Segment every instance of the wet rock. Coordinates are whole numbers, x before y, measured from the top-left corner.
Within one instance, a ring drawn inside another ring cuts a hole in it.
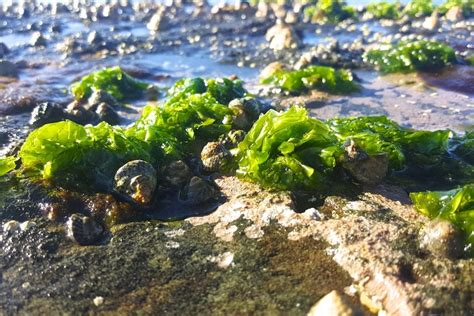
[[[17,66],[13,63],[9,61],[5,60],[0,60],[0,76],[11,77],[18,77],[18,70]]]
[[[354,179],[363,184],[374,185],[382,182],[388,172],[389,160],[387,154],[369,155],[363,151],[359,150],[353,141],[351,139],[350,142],[346,144],[345,151],[346,149],[345,159],[342,164],[343,168],[349,172],[349,173]]]
[[[88,216],[84,216],[81,214],[72,214],[66,223],[66,233],[69,238],[76,242],[80,245],[91,245],[97,242],[101,236],[103,232],[103,227],[92,218]]]
[[[45,124],[50,123],[57,122],[68,118],[68,114],[66,112],[63,107],[57,104],[49,102],[45,102],[40,104],[33,109],[29,123],[33,128],[37,128]]]
[[[151,202],[153,198],[157,184],[157,176],[156,171],[150,163],[142,160],[135,160],[127,163],[118,169],[114,178],[114,190],[139,204],[147,204]]]
[[[87,124],[93,122],[97,122],[98,120],[98,114],[93,111],[85,108],[83,104],[82,104],[78,101],[74,101],[68,105],[66,109],[66,112],[72,120],[80,124]]]
[[[30,41],[30,45],[36,47],[44,47],[47,45],[47,41],[45,37],[39,32],[35,32],[32,36]]]
[[[438,10],[434,10],[431,16],[426,18],[424,21],[422,25],[423,28],[429,30],[429,31],[433,31],[439,28],[440,26],[439,14]]]
[[[50,30],[53,33],[60,33],[62,32],[62,28],[61,24],[57,23],[53,23],[55,24],[51,25]]]
[[[81,44],[78,41],[74,36],[70,36],[70,37],[65,38],[63,42],[59,43],[57,46],[58,51],[68,54],[71,54],[75,52],[80,48],[81,48]]]
[[[218,192],[216,188],[209,182],[199,177],[195,176],[190,179],[190,180],[184,189],[180,193],[179,197],[181,202],[186,205],[198,205],[206,202],[217,197]]]
[[[102,36],[97,31],[93,31],[89,33],[87,37],[87,42],[88,44],[96,47],[101,46],[104,40]]]
[[[96,111],[95,111],[100,121],[104,121],[112,125],[115,125],[120,123],[120,117],[116,111],[108,104],[103,102],[97,106]]]
[[[446,12],[445,16],[446,20],[450,21],[451,22],[458,22],[462,20],[463,18],[463,12],[461,7],[459,6],[453,6]]]
[[[270,15],[271,9],[269,5],[264,1],[258,1],[257,9],[256,14],[255,13],[256,18],[260,18],[262,19],[266,18]]]
[[[0,58],[2,58],[6,56],[10,52],[8,47],[7,46],[7,45],[2,42],[0,42]]]
[[[7,233],[12,233],[20,230],[20,224],[18,221],[14,220],[10,220],[3,224],[3,231]]]
[[[321,299],[318,303],[311,308],[307,315],[310,316],[345,316],[364,315],[359,311],[355,310],[337,291],[332,291]]]
[[[266,32],[265,38],[269,43],[269,47],[274,50],[278,50],[291,49],[297,48],[301,45],[301,41],[299,37],[292,27],[280,21],[276,21],[278,22]]]
[[[147,27],[150,31],[150,32],[154,33],[165,30],[169,29],[170,25],[170,19],[166,14],[165,10],[161,7],[152,17],[149,22],[148,21]]]
[[[180,189],[184,187],[189,181],[193,177],[193,173],[189,167],[185,162],[181,160],[177,160],[169,164],[163,168],[161,173],[166,184],[173,188],[177,188]]]
[[[208,172],[221,172],[229,165],[232,158],[232,155],[228,149],[220,142],[210,142],[206,144],[201,152],[201,159],[204,170]]]
[[[97,108],[100,104],[105,103],[111,106],[116,106],[118,105],[118,101],[111,95],[105,91],[103,90],[94,90],[91,95],[88,99],[87,103],[84,107],[89,110],[96,111]]]
[[[457,258],[462,254],[463,248],[462,250],[463,241],[462,236],[458,229],[453,224],[446,220],[432,220],[420,232],[420,249],[437,257],[446,258]]]
[[[265,78],[269,77],[279,70],[282,70],[286,68],[281,62],[273,62],[269,64],[260,72],[260,78]]]

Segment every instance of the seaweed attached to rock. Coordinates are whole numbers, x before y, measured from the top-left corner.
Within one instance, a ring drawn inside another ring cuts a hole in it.
[[[400,4],[381,1],[382,2],[377,2],[371,3],[366,6],[366,10],[374,17],[378,19],[386,19],[395,20],[399,18],[400,16]]]
[[[129,75],[118,66],[110,68],[105,68],[103,69],[85,76],[78,82],[72,84],[71,90],[76,100],[80,100],[88,97],[96,90],[102,90],[113,96],[116,99],[120,101],[126,99],[133,99],[140,98],[145,90],[149,87],[149,84],[138,80]]]
[[[474,255],[474,184],[471,183],[449,191],[440,191],[414,192],[409,195],[412,200],[416,209],[421,213],[432,219],[445,219],[450,221],[460,228],[464,232],[466,239],[466,250]]]
[[[293,94],[301,94],[314,89],[327,92],[333,94],[347,94],[358,91],[360,89],[359,85],[355,82],[351,71],[342,69],[338,70],[327,66],[322,66],[312,65],[300,70],[289,70],[282,67],[276,67],[271,71],[263,70],[261,76],[261,83],[266,84],[270,84],[278,87]]]
[[[307,19],[317,22],[321,22],[330,23],[334,24],[350,18],[354,18],[356,16],[354,8],[350,6],[348,6],[346,2],[342,0],[320,0],[314,5],[309,6],[305,9],[304,13]]]
[[[435,179],[439,184],[466,183],[474,176],[474,168],[468,161],[451,153],[453,134],[450,130],[431,131],[415,130],[405,128],[383,116],[333,119],[325,122],[309,117],[305,108],[293,107],[286,112],[269,111],[259,118],[238,147],[238,175],[268,187],[293,190],[314,190],[341,180],[335,176],[337,170],[343,168],[357,181],[363,183],[371,183],[382,180],[388,170],[390,178],[402,185],[409,180],[429,181]],[[381,172],[368,177],[356,171],[356,167],[371,173],[373,168],[380,168]]]
[[[455,52],[452,48],[445,44],[434,41],[420,40],[412,42],[405,41],[384,49],[374,49],[367,52],[364,56],[364,60],[376,68],[383,73],[407,72],[420,71],[434,71],[439,70],[446,66],[456,62]]]

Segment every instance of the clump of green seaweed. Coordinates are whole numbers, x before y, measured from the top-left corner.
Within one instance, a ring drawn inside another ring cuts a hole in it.
[[[333,182],[331,178],[340,167],[344,159],[344,146],[349,139],[369,156],[384,154],[388,157],[392,177],[399,178],[416,171],[416,177],[421,176],[435,178],[440,182],[450,183],[455,172],[456,179],[463,183],[474,176],[474,168],[468,161],[451,154],[451,142],[452,132],[448,130],[432,131],[421,131],[405,128],[382,116],[334,119],[324,122],[309,117],[305,108],[293,107],[284,112],[269,111],[258,119],[243,141],[238,146],[238,160],[239,168],[236,172],[242,177],[259,183],[266,187],[291,190],[314,190]]]
[[[471,16],[474,12],[474,1],[472,0],[447,0],[447,1],[438,7],[439,12],[443,14],[445,14],[447,11],[456,6],[461,8],[462,12],[465,17],[467,17]]]
[[[384,1],[380,1],[382,2],[371,3],[366,6],[366,10],[376,18],[379,19],[386,19],[395,20],[399,18],[400,16],[400,4],[398,3],[389,3]]]
[[[78,82],[72,84],[71,91],[76,99],[79,100],[89,97],[94,90],[102,90],[113,96],[116,99],[120,101],[126,99],[133,99],[141,97],[144,91],[150,86],[148,83],[140,81],[127,74],[119,66],[103,69],[85,76]]]
[[[452,48],[444,44],[434,41],[420,40],[413,42],[401,42],[386,49],[376,49],[368,51],[364,56],[364,60],[374,66],[380,71],[384,73],[424,71],[435,71],[441,69],[446,66],[456,62],[455,52]]]
[[[342,69],[337,70],[331,67],[312,65],[300,70],[289,70],[282,68],[275,68],[271,73],[262,74],[261,83],[274,85],[293,94],[301,94],[314,89],[323,91],[334,94],[347,94],[358,91],[360,89],[359,85],[355,82],[351,71]]]
[[[88,125],[84,126],[68,121],[47,124],[31,132],[22,146],[19,153],[22,165],[22,171],[29,176],[63,182],[84,182],[101,187],[110,187],[114,174],[119,167],[128,161],[137,159],[144,160],[157,167],[163,164],[198,152],[206,142],[216,139],[230,130],[232,125],[232,111],[228,106],[229,101],[247,95],[240,80],[195,78],[178,81],[170,90],[167,97],[161,105],[145,107],[139,120],[128,128],[113,126],[103,122],[96,126]],[[11,164],[10,158],[3,158],[6,171]]]
[[[426,16],[431,14],[435,8],[433,4],[432,0],[412,0],[412,1],[408,3],[405,7],[403,11],[406,14],[411,17],[417,17]]]
[[[0,157],[0,176],[2,176],[15,169],[16,165],[16,158],[12,156],[8,156],[4,157]]]
[[[355,11],[352,7],[347,5],[345,1],[339,0],[320,0],[314,5],[309,6],[305,9],[304,13],[307,19],[317,22],[321,22],[334,24],[350,18],[355,18]]]
[[[412,192],[410,195],[415,207],[419,212],[432,219],[439,218],[449,220],[461,229],[465,235],[466,238],[467,250],[473,254],[474,254],[474,182],[449,191]]]

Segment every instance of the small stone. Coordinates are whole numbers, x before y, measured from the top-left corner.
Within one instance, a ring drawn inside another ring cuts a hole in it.
[[[217,192],[216,188],[207,181],[201,178],[194,176],[190,180],[182,192],[180,192],[180,200],[183,204],[188,205],[198,205],[208,201],[216,197],[217,196]]]
[[[116,125],[120,123],[120,117],[114,109],[108,104],[104,102],[97,106],[96,113],[98,116],[100,121],[104,121],[110,124],[111,125]]]
[[[461,7],[459,6],[452,6],[447,12],[445,16],[446,19],[451,22],[457,22],[463,19],[463,12]]]
[[[29,123],[32,127],[36,128],[48,123],[58,122],[64,119],[68,116],[64,109],[60,106],[56,104],[50,102],[46,102],[40,104],[33,109]]]
[[[170,20],[163,9],[159,9],[152,17],[149,22],[148,21],[147,27],[152,33],[156,33],[156,32],[168,29],[170,26]]]
[[[68,237],[76,242],[80,245],[91,245],[95,243],[99,238],[103,232],[103,227],[99,224],[92,218],[88,216],[84,216],[81,214],[72,214],[66,223],[66,232]]]
[[[99,104],[104,103],[114,106],[118,105],[118,103],[116,99],[111,95],[105,91],[103,90],[94,90],[91,95],[88,99],[87,103],[85,106],[86,109],[94,111],[96,110]]]
[[[98,296],[94,298],[93,301],[93,302],[95,306],[99,306],[103,304],[104,300],[105,299],[101,296]]]
[[[439,28],[440,24],[438,12],[437,10],[434,10],[431,16],[426,18],[422,25],[425,29],[432,31],[437,30],[435,29]]]
[[[285,69],[285,67],[282,63],[278,62],[273,62],[269,64],[260,72],[260,78],[267,78],[271,76],[278,71]]]
[[[9,50],[6,44],[5,44],[1,42],[0,43],[0,58],[2,58],[8,54],[9,54],[10,51]]]
[[[103,42],[104,39],[103,38],[97,31],[93,31],[88,34],[87,41],[88,44],[94,46],[100,46]]]
[[[14,220],[11,220],[3,224],[3,231],[6,232],[14,232],[20,230],[20,224],[18,221]]]
[[[17,66],[13,63],[9,61],[5,60],[0,60],[0,76],[11,77],[18,77],[18,70]]]
[[[310,316],[342,316],[363,315],[361,312],[355,309],[350,305],[346,301],[338,292],[334,290],[325,296],[316,304],[312,307],[307,315]]]
[[[432,220],[420,232],[420,249],[437,257],[446,258],[457,258],[462,255],[463,247],[463,241],[462,236],[458,229],[450,222],[446,220]]]
[[[26,231],[30,229],[35,226],[36,226],[36,223],[32,221],[24,221],[26,222],[22,222],[19,226],[22,231]]]
[[[293,48],[298,48],[301,44],[301,40],[292,27],[280,21],[276,21],[278,22],[266,32],[265,39],[270,42],[269,47],[274,50],[281,50]]]
[[[45,37],[39,32],[35,32],[32,36],[30,42],[31,46],[38,47],[43,47],[47,45],[47,41]]]

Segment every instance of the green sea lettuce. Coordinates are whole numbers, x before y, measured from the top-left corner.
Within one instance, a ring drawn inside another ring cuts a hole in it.
[[[118,66],[110,68],[106,68],[85,76],[78,82],[72,84],[71,91],[76,99],[79,100],[89,97],[94,90],[102,90],[110,94],[116,99],[120,101],[126,99],[135,99],[141,97],[143,93],[149,86],[149,84],[138,80],[127,74]]]
[[[434,41],[420,40],[412,42],[401,42],[386,49],[376,49],[368,51],[364,56],[364,60],[374,66],[383,73],[422,71],[436,71],[448,65],[456,62],[455,52],[452,48],[442,43]]]
[[[444,14],[450,9],[453,7],[457,6],[461,8],[464,16],[467,17],[471,16],[474,12],[474,0],[447,0],[446,2],[439,6],[439,9],[438,7],[440,13]]]
[[[300,70],[295,70],[277,69],[265,77],[261,77],[261,83],[266,84],[272,84],[279,87],[284,90],[296,94],[300,94],[313,89],[324,91],[334,94],[348,94],[359,90],[359,85],[354,82],[352,74],[349,70],[337,70],[331,67],[312,65]]]
[[[271,110],[261,116],[250,130],[243,141],[238,146],[238,154],[239,168],[236,173],[242,177],[259,183],[264,186],[282,189],[303,189],[314,188],[324,183],[326,177],[336,165],[336,156],[342,151],[337,145],[337,140],[323,122],[309,117],[305,109],[298,107],[293,107],[285,112],[278,112]]]
[[[153,137],[153,142],[150,141],[150,135],[142,134],[135,130],[128,131],[119,127],[115,127],[103,122],[96,126],[83,126],[70,121],[64,121],[45,125],[30,133],[21,148],[19,154],[24,172],[33,177],[40,177],[47,180],[59,180],[67,182],[76,181],[108,186],[115,172],[122,164],[135,159],[141,159],[156,165],[165,158],[166,148],[173,147],[175,140],[171,135],[161,132],[159,139]]]
[[[390,3],[383,1],[375,3],[371,3],[366,6],[367,11],[372,14],[375,18],[380,19],[389,19],[394,20],[399,18],[400,14],[400,4],[398,3]]]
[[[3,156],[5,157],[0,157],[0,176],[2,176],[15,169],[16,165],[16,162],[17,158],[13,156]]]
[[[465,183],[474,176],[474,168],[468,161],[451,154],[453,132],[447,130],[431,131],[415,130],[403,127],[383,116],[336,118],[325,122],[309,117],[305,109],[293,107],[286,112],[270,111],[258,119],[245,138],[239,145],[237,158],[239,166],[237,173],[244,178],[260,183],[265,186],[281,189],[318,189],[334,180],[334,173],[344,160],[344,144],[350,139],[361,150],[370,155],[386,154],[389,158],[390,176],[394,179],[430,179],[440,183]]]
[[[346,19],[355,17],[355,11],[353,7],[347,5],[345,1],[339,0],[319,0],[315,5],[309,6],[304,11],[306,17],[312,20],[325,22],[332,23],[337,23]]]
[[[411,17],[417,17],[430,15],[433,11],[435,7],[433,4],[432,0],[412,0],[412,1],[408,3],[403,11],[406,14]]]
[[[467,246],[474,255],[474,183],[471,183],[450,191],[439,191],[417,192],[410,193],[410,197],[413,202],[415,207],[419,212],[432,219],[439,218],[446,219],[452,222],[460,228],[466,235]]]

